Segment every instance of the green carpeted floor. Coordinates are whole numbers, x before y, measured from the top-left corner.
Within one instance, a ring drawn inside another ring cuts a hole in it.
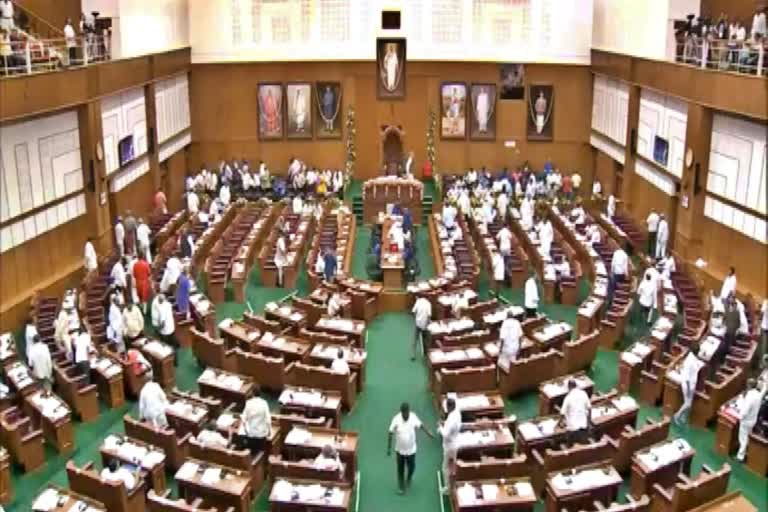
[[[414,326],[412,317],[404,312],[379,315],[369,326],[367,342],[368,355],[365,387],[354,410],[343,419],[343,428],[359,432],[360,512],[436,512],[440,510],[436,473],[441,461],[440,441],[420,436],[414,483],[410,493],[405,496],[396,496],[395,460],[386,456],[387,429],[401,402],[408,401],[416,414],[433,430],[437,420],[424,363],[410,361],[410,347]],[[76,451],[70,456],[62,457],[49,450],[46,466],[26,476],[15,469],[13,475],[14,500],[8,511],[29,511],[33,499],[48,482],[67,486],[65,463],[70,458],[79,464],[93,460],[101,468],[98,447],[109,432],[123,432],[122,416],[126,413],[136,415],[136,406],[131,404],[116,410],[103,410],[97,421],[87,424],[76,423]],[[768,511],[768,480],[756,476],[732,458],[720,457],[713,452],[714,434],[712,430],[690,429],[673,427],[673,435],[684,435],[696,449],[693,472],[697,473],[702,463],[718,469],[726,461],[733,467],[729,488],[741,490],[761,511]],[[616,386],[617,377],[617,352],[600,350],[590,372],[598,390],[604,391]],[[267,302],[281,299],[293,290],[262,288],[256,271],[250,279],[247,291],[248,304],[254,311],[261,311]],[[194,389],[200,371],[188,349],[181,352],[177,378],[178,387],[187,390]],[[370,239],[370,230],[362,226],[358,231],[352,273],[357,277],[366,278],[365,257]],[[535,416],[538,409],[536,393],[529,393],[507,402],[507,411],[525,419]],[[421,265],[421,278],[434,275],[426,228],[417,231],[417,256]],[[557,305],[544,305],[543,311],[552,318],[575,322],[576,308]],[[227,302],[216,307],[218,319],[240,316],[247,305]],[[503,297],[517,303],[522,303],[522,290],[502,290]],[[267,493],[263,492],[251,510],[261,512],[268,510]],[[632,324],[627,332],[626,342],[646,332],[644,327]],[[643,407],[640,418],[660,416],[660,409]],[[308,291],[305,272],[296,291],[303,295]],[[488,287],[483,273],[479,289],[481,297],[487,297]],[[586,284],[581,284],[582,295],[586,294]],[[540,503],[536,510],[544,510]],[[446,501],[445,510],[451,510]]]

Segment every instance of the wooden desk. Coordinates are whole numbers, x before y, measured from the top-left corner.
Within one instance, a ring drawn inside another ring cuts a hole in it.
[[[380,265],[383,273],[383,284],[385,289],[402,289],[404,286],[404,274],[405,264],[402,252],[392,252],[382,246],[381,257],[381,261]]]
[[[10,389],[18,394],[23,398],[39,390],[40,386],[37,380],[34,379],[28,367],[22,363],[17,361],[5,366],[4,371]]]
[[[638,500],[643,494],[651,495],[654,485],[658,483],[665,488],[672,487],[677,481],[677,475],[681,473],[686,475],[690,474],[691,463],[696,451],[683,439],[670,439],[654,445],[645,450],[636,452],[632,458],[630,489],[630,494]]]
[[[282,335],[278,335],[267,332],[254,344],[257,351],[271,357],[283,358],[286,364],[296,361],[305,361],[307,355],[312,347],[311,343],[297,337]]]
[[[159,341],[146,338],[141,338],[133,342],[133,346],[139,349],[142,353],[149,361],[153,368],[153,379],[161,385],[164,389],[169,390],[175,386],[175,371],[174,356],[175,348]]]
[[[11,478],[11,471],[10,466],[11,460],[9,452],[4,447],[0,447],[0,503],[7,504],[12,500],[13,492]]]
[[[49,484],[47,488],[40,493],[35,499],[32,504],[32,510],[42,509],[43,504],[57,504],[53,509],[47,509],[51,512],[70,512],[78,509],[79,504],[86,504],[94,512],[107,512],[106,508],[102,503],[74,492],[68,489]]]
[[[259,329],[241,321],[235,321],[231,319],[220,322],[218,327],[220,337],[225,341],[227,350],[235,348],[240,348],[247,351],[251,351],[257,341],[264,333]]]
[[[720,455],[727,456],[734,452],[737,448],[738,444],[738,433],[740,420],[739,419],[737,413],[734,409],[735,404],[739,397],[737,396],[722,405],[718,412],[714,451]]]
[[[579,335],[586,334],[600,328],[600,316],[604,305],[604,301],[602,298],[595,296],[591,296],[580,304],[577,314],[577,327],[576,334]]]
[[[362,320],[347,318],[331,318],[326,316],[322,316],[313,328],[320,331],[335,335],[339,335],[347,337],[354,341],[359,348],[365,348],[365,333],[366,323]]]
[[[594,383],[583,371],[579,373],[556,378],[546,381],[539,385],[539,415],[545,415],[554,414],[561,405],[565,397],[569,391],[569,381],[574,380],[579,388],[591,395],[594,388]]]
[[[456,401],[457,408],[461,411],[463,421],[467,422],[484,418],[495,419],[501,419],[504,415],[504,403],[502,395],[496,391],[488,391],[483,393],[469,392],[456,393],[457,398]],[[443,417],[447,414],[445,407],[447,395],[445,394],[440,397],[440,407]]]
[[[453,510],[457,512],[490,512],[533,511],[537,500],[528,478],[515,478],[511,479],[503,479],[468,481],[457,481],[451,492],[451,499]]]
[[[321,453],[324,446],[328,445],[334,447],[345,467],[345,480],[353,483],[357,469],[357,453],[359,434],[352,432],[341,432],[333,428],[309,427],[293,427],[287,434],[283,441],[283,455],[290,460],[297,460],[303,458],[314,458]]]
[[[559,512],[565,508],[572,510],[593,509],[595,500],[607,505],[616,499],[619,487],[623,480],[620,474],[610,464],[593,464],[575,468],[566,472],[559,472],[551,473],[547,479],[544,498],[546,512]]]
[[[515,439],[508,423],[502,422],[485,424],[481,421],[476,424],[464,424],[457,439],[457,457],[463,460],[479,460],[484,457],[511,458],[514,452]]]
[[[529,335],[532,339],[540,345],[540,350],[545,351],[551,348],[562,352],[564,342],[571,339],[573,329],[570,324],[563,322],[547,322],[544,325],[534,328]]]
[[[291,333],[296,333],[303,327],[307,325],[307,317],[306,313],[289,305],[279,305],[273,301],[265,305],[264,312],[266,319],[277,321],[281,324],[292,329]]]
[[[348,512],[351,508],[353,488],[349,483],[333,483],[310,480],[281,478],[276,480],[270,492],[269,499],[271,512]],[[310,487],[316,485],[322,486],[321,493],[318,497],[305,494]]]
[[[118,434],[110,434],[102,443],[99,451],[105,468],[110,460],[116,460],[123,464],[140,465],[145,480],[154,491],[161,494],[166,488],[165,463],[165,455],[163,450],[137,439]]]
[[[170,405],[166,407],[166,415],[169,425],[176,432],[177,436],[182,437],[187,434],[196,435],[211,418],[213,413],[206,407],[198,402],[172,395],[168,397]]]
[[[234,507],[236,512],[248,512],[250,508],[252,492],[251,474],[242,471],[229,468],[212,463],[189,458],[176,473],[174,477],[177,483],[181,495],[188,500],[199,497],[204,499],[208,503],[222,510],[229,506]],[[205,476],[216,473],[220,473],[220,480],[206,482]]]
[[[618,388],[619,392],[627,393],[634,390],[638,385],[643,371],[649,371],[657,350],[655,345],[645,342],[647,341],[639,340],[634,343],[626,350],[620,354],[619,361],[619,377]]]
[[[30,417],[35,425],[41,426],[45,438],[61,454],[74,450],[74,436],[71,418],[71,412],[68,406],[57,396],[52,393],[45,396],[43,391],[38,391],[26,397],[24,404],[25,411]]]
[[[208,368],[200,376],[197,381],[200,392],[203,396],[209,396],[220,399],[224,406],[235,403],[237,408],[243,408],[247,400],[252,396],[255,386],[253,380],[249,377],[216,369]]]
[[[315,343],[309,354],[309,362],[320,365],[326,366],[330,366],[334,360],[338,358],[338,351],[342,350],[344,354],[344,358],[347,362],[351,371],[358,373],[358,392],[361,392],[365,381],[365,362],[367,355],[365,351],[356,347],[349,347],[341,345],[321,343]]]
[[[97,386],[99,396],[105,401],[110,408],[116,408],[122,406],[125,402],[125,397],[123,373],[122,365],[106,356],[94,355],[90,359],[91,375]]]
[[[758,510],[753,504],[742,495],[740,491],[736,491],[727,494],[706,504],[690,510],[689,512],[757,512]]]
[[[309,417],[323,417],[331,419],[335,427],[340,427],[341,423],[341,413],[342,401],[340,393],[332,391],[327,391],[291,386],[286,386],[278,400],[281,405],[281,412],[296,412]]]

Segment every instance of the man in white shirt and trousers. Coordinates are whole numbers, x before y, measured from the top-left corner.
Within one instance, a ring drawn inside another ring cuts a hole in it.
[[[462,420],[460,411],[458,409],[454,398],[448,398],[445,405],[448,414],[444,422],[438,426],[438,430],[443,440],[443,463],[442,470],[444,478],[444,486],[442,490],[444,494],[449,494],[451,487],[451,483],[454,477],[457,454],[457,442],[458,436],[461,430]]]
[[[539,293],[537,285],[536,278],[534,271],[530,269],[529,277],[526,281],[524,291],[524,305],[527,318],[533,318],[537,316],[537,312],[539,300]]]
[[[53,366],[49,348],[47,344],[43,342],[39,335],[35,335],[33,345],[28,351],[28,360],[30,367],[32,376],[36,379],[41,382],[43,386],[46,390],[50,390],[51,384],[52,368]]]
[[[655,257],[658,260],[666,256],[667,250],[667,246],[669,235],[669,226],[664,214],[660,214],[656,238]]]
[[[287,264],[287,249],[286,240],[284,235],[281,231],[278,236],[274,258],[274,262],[277,269],[277,287],[280,287],[284,286],[284,268]]]
[[[125,254],[125,230],[124,226],[122,222],[122,217],[118,215],[116,222],[114,230],[115,240],[118,251],[119,257],[122,258]]]
[[[97,270],[98,266],[98,258],[91,237],[88,237],[85,245],[84,252],[84,265],[87,272],[91,272]]]
[[[648,229],[648,242],[647,251],[648,255],[652,257],[655,254],[657,235],[660,218],[656,211],[653,208],[646,220]]]
[[[163,428],[169,427],[166,415],[166,408],[170,405],[165,392],[159,384],[152,380],[144,385],[141,390],[139,399],[140,417],[142,420],[150,422],[154,427]]]
[[[415,333],[412,348],[412,355],[411,360],[415,360],[420,348],[423,352],[424,341],[423,339],[427,332],[427,328],[431,320],[432,310],[431,302],[423,296],[419,296],[416,300],[412,310],[415,322]]]
[[[756,379],[750,378],[747,383],[746,394],[740,399],[739,406],[739,429],[738,433],[739,447],[737,458],[740,461],[744,461],[749,441],[749,436],[753,429],[757,421],[762,401],[762,394],[758,388]]]
[[[609,304],[612,302],[615,291],[619,284],[626,282],[628,275],[629,258],[624,248],[620,247],[614,251],[611,262],[611,273],[609,281],[608,300]]]
[[[254,456],[263,451],[266,445],[267,440],[271,434],[271,415],[268,404],[260,395],[260,389],[255,387],[253,395],[246,403],[241,416],[241,440]]]
[[[513,315],[511,310],[507,312],[507,317],[500,326],[500,336],[501,344],[498,362],[498,367],[508,372],[511,361],[515,361],[519,352],[523,333],[521,324]]]
[[[393,417],[388,431],[387,450],[387,456],[391,455],[393,434],[395,438],[395,449],[397,461],[398,494],[404,494],[410,486],[415,468],[415,458],[417,450],[416,435],[417,428],[423,430],[430,438],[434,438],[434,434],[429,431],[415,414],[411,412],[409,404],[405,401],[400,408],[400,412]]]
[[[696,389],[700,369],[705,365],[698,357],[699,348],[697,343],[693,343],[689,348],[689,352],[684,359],[679,371],[680,379],[680,384],[683,397],[683,402],[681,406],[674,416],[673,419],[676,424],[680,425],[683,417],[691,408]]]
[[[568,383],[569,391],[565,398],[561,407],[561,412],[564,418],[567,432],[571,443],[582,442],[589,436],[589,426],[591,422],[591,402],[587,393],[582,389],[578,387],[575,380],[570,379]]]

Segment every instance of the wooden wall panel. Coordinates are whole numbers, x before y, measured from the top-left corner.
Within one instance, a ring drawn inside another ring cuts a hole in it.
[[[594,179],[599,180],[601,184],[604,195],[613,194],[618,195],[614,189],[615,177],[615,170],[616,162],[612,158],[601,151],[595,149],[593,150],[595,154]],[[591,191],[591,186],[589,190]]]
[[[17,4],[28,10],[32,14],[40,18],[62,32],[67,18],[71,18],[73,24],[77,29],[81,13],[81,0],[12,0]],[[48,37],[47,33],[41,32],[42,37]]]
[[[740,21],[748,27],[751,27],[752,19],[754,12],[759,8],[765,8],[768,3],[766,0],[742,0],[734,2],[733,0],[701,0],[701,7],[700,11],[702,16],[717,20],[722,13],[726,14],[731,21]]]
[[[163,164],[165,171],[163,178],[163,189],[165,190],[168,201],[168,207],[169,211],[177,211],[186,206],[182,197],[185,191],[185,181],[188,173],[187,162],[188,149],[185,149],[176,153],[167,159]]]
[[[265,63],[193,65],[190,79],[193,137],[191,168],[197,168],[203,164],[211,165],[223,158],[246,158],[256,163],[261,159],[278,172],[285,168],[290,157],[295,155],[315,165],[341,167],[345,157],[343,141],[259,141],[257,135],[256,85],[260,81],[300,81],[337,80],[343,83],[343,106],[355,106],[357,121],[358,169],[357,178],[366,179],[380,174],[380,126],[390,124],[400,124],[405,132],[403,149],[415,151],[415,170],[418,174],[425,159],[428,112],[439,108],[439,86],[442,81],[498,82],[498,65],[491,63],[413,62],[408,64],[407,96],[403,101],[379,101],[376,96],[374,64],[367,62]],[[527,111],[525,101],[497,102],[497,138],[495,142],[446,141],[438,140],[438,166],[440,170],[462,172],[469,166],[513,166],[527,160],[540,167],[548,157],[563,165],[564,170],[576,169],[585,174],[592,174],[592,153],[587,143],[591,111],[592,80],[588,67],[560,65],[526,65],[526,79],[531,83],[550,83],[555,85],[554,141],[550,143],[528,143],[525,136]],[[518,148],[505,148],[505,140],[515,140]]]
[[[627,203],[628,208],[635,220],[645,229],[645,220],[652,209],[654,209],[659,213],[665,214],[670,223],[670,229],[673,234],[674,232],[673,220],[676,209],[676,199],[667,195],[646,180],[640,176],[634,176],[631,189],[624,187],[624,199]]]
[[[153,201],[155,190],[153,182],[153,170],[144,174],[124,188],[115,193],[110,193],[110,212],[113,219],[115,216],[125,214],[128,210],[132,210],[134,214],[141,216],[147,216],[153,211]]]

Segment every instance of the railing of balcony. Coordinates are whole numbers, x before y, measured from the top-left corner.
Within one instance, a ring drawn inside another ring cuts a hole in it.
[[[10,37],[6,35],[0,42],[0,76],[9,76],[45,72],[77,66],[86,66],[93,63],[109,60],[111,55],[110,44],[110,38],[91,34],[78,37],[73,40],[68,40],[64,38],[40,39],[28,36],[20,31],[15,31]]]
[[[676,61],[706,69],[734,72],[764,77],[768,76],[766,69],[766,54],[768,50],[768,41],[764,38],[753,40],[740,41],[733,39],[728,40],[690,35],[678,37],[676,47]]]

